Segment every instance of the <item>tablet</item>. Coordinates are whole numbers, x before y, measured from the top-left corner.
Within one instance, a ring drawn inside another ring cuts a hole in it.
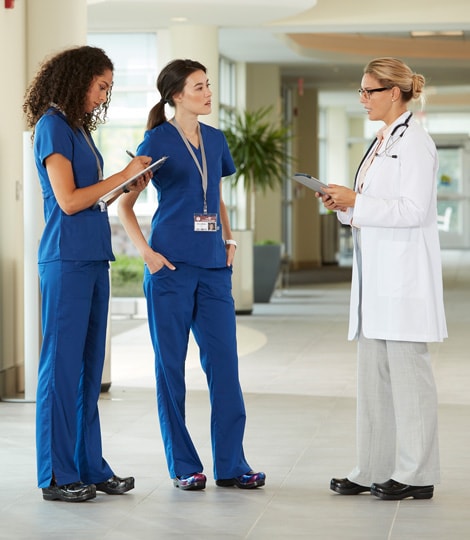
[[[322,194],[326,194],[323,189],[328,187],[328,185],[309,175],[305,173],[298,173],[294,174],[293,179],[309,188],[316,192],[320,192]]]
[[[130,178],[102,196],[95,204],[95,206],[101,203],[106,203],[118,194],[122,192],[125,188],[135,182],[139,177],[148,172],[155,173],[165,162],[168,158],[168,156],[164,156],[150,164],[149,166],[142,170],[137,174]]]

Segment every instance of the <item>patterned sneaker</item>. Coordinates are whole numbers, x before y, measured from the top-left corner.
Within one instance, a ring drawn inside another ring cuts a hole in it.
[[[241,489],[252,489],[266,485],[265,484],[266,476],[264,472],[259,472],[249,471],[245,474],[234,478],[228,479],[220,479],[216,480],[216,485],[220,487],[227,487],[236,486]]]
[[[179,476],[173,479],[174,486],[183,490],[200,490],[205,489],[206,485],[206,476],[200,472],[191,474]]]

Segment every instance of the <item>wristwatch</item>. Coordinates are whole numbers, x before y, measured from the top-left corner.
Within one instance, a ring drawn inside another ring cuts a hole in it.
[[[234,245],[236,249],[237,245],[237,242],[235,240],[231,239],[227,239],[226,241],[225,239],[225,243],[226,247],[228,245]]]

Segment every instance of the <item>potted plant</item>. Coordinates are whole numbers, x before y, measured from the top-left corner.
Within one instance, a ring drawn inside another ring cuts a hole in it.
[[[230,124],[224,130],[225,135],[237,170],[232,178],[233,186],[241,181],[250,200],[250,212],[248,229],[254,230],[255,225],[255,193],[260,190],[263,194],[269,189],[274,189],[283,184],[286,174],[286,165],[292,159],[286,151],[287,143],[291,137],[288,127],[270,120],[272,116],[272,106],[267,106],[254,111],[246,111],[235,113]],[[270,268],[278,276],[281,260],[280,244],[270,241],[269,243],[259,244],[255,246],[253,257],[254,275],[254,302],[268,302],[274,289],[276,280],[269,279],[269,284],[263,282],[267,276],[266,268]],[[272,260],[273,252],[277,254],[275,261]],[[270,262],[264,261],[267,256]],[[258,272],[258,268],[263,269]]]
[[[287,143],[290,138],[289,129],[281,124],[277,124],[269,120],[269,116],[272,115],[272,106],[267,106],[253,112],[245,111],[235,113],[230,124],[224,130],[225,135],[237,170],[232,179],[234,186],[242,180],[245,189],[252,199],[250,221],[247,228],[253,230],[255,225],[254,218],[255,207],[254,202],[254,194],[260,190],[264,193],[268,189],[274,189],[282,184],[285,178],[286,165],[291,159],[286,150]]]

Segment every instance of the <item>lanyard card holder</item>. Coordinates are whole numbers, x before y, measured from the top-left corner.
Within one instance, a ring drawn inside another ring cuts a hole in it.
[[[217,214],[202,214],[194,213],[194,231],[199,232],[213,232],[217,231]]]

